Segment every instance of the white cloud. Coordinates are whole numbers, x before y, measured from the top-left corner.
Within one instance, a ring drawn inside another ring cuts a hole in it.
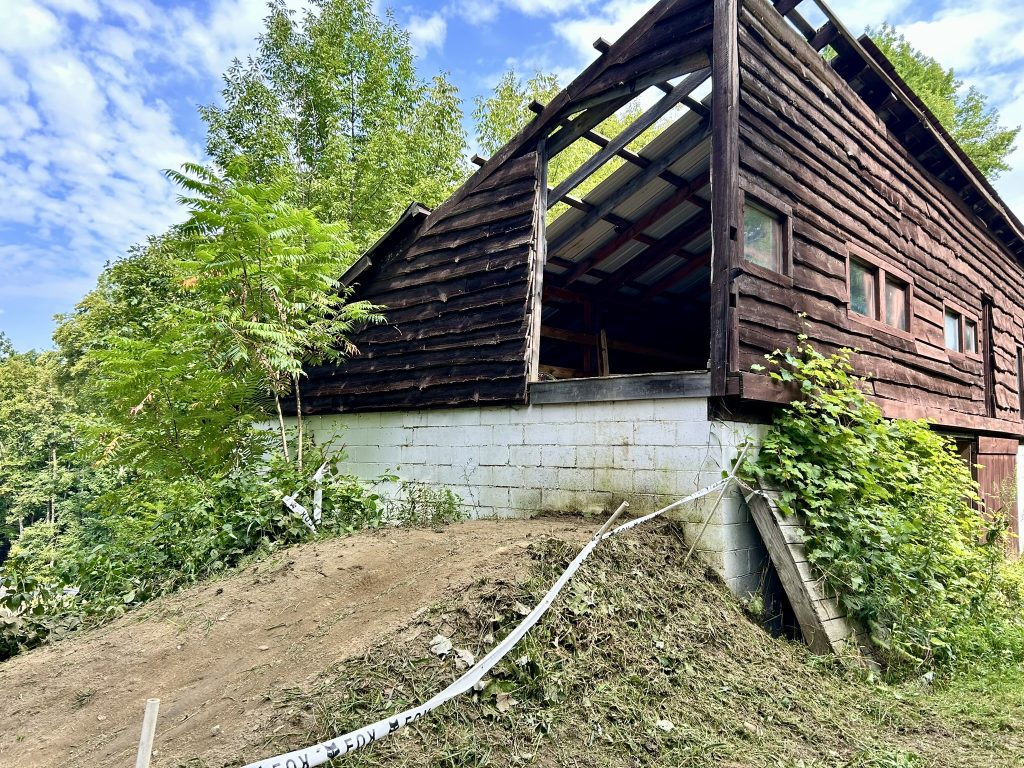
[[[946,67],[952,67],[963,74],[980,66],[993,66],[1024,57],[1024,50],[1015,40],[1021,40],[1024,33],[1024,16],[1004,6],[987,2],[969,7],[959,7],[943,11],[930,20],[923,20],[900,26],[899,30],[913,46],[938,60]]]
[[[491,22],[497,17],[501,7],[499,3],[492,0],[455,0],[444,9],[444,13],[449,16],[456,16],[473,25],[487,24]]]
[[[447,23],[441,13],[435,13],[428,17],[412,16],[409,21],[407,27],[410,38],[410,43],[416,56],[422,56],[431,48],[441,51],[444,45],[447,33]]]
[[[896,23],[911,5],[910,0],[841,0],[831,5],[836,15],[845,27],[854,35],[859,37],[867,27],[878,27],[884,22]]]
[[[533,16],[548,15],[562,16],[574,11],[584,8],[589,4],[589,0],[505,0],[507,6],[522,13]],[[648,2],[648,9],[653,3]]]
[[[216,0],[201,11],[160,9],[146,0],[23,0],[5,9],[5,23],[0,26],[0,198],[5,202],[0,211],[0,296],[36,298],[52,302],[72,302],[91,288],[104,262],[122,255],[129,246],[163,230],[183,217],[174,188],[161,171],[203,157],[190,106],[176,114],[166,99],[189,102],[212,97],[220,73],[233,57],[247,55],[267,13],[264,0]]]
[[[560,37],[575,51],[577,59],[580,63],[589,61],[598,55],[591,45],[599,36],[614,42],[645,13],[649,10],[652,4],[647,0],[612,0],[602,6],[597,13],[553,23],[553,31]]]
[[[61,36],[61,27],[55,15],[45,8],[28,2],[4,6],[4,23],[0,25],[0,51],[19,52],[46,50],[56,44]]]

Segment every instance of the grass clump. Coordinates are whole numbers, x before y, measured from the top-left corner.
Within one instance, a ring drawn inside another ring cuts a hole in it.
[[[920,687],[890,688],[843,669],[834,659],[813,657],[803,646],[768,636],[713,574],[693,561],[683,566],[686,547],[670,522],[603,542],[538,625],[487,677],[483,689],[455,700],[390,737],[343,758],[344,765],[375,768],[538,765],[601,768],[632,766],[815,766],[1011,766],[1024,745],[1024,722],[1017,709],[1011,714],[1015,729],[978,739],[968,717],[938,712]],[[331,738],[424,701],[462,672],[455,652],[442,659],[429,652],[430,641],[439,632],[479,658],[519,622],[524,606],[533,606],[577,551],[560,541],[533,546],[529,577],[523,582],[485,582],[425,614],[416,624],[324,672],[316,683],[277,700],[284,731],[238,759],[240,763]]]
[[[992,512],[979,513],[983,503],[969,467],[956,455],[953,442],[933,431],[925,421],[890,420],[864,395],[864,380],[854,376],[849,349],[826,357],[805,343],[796,350],[768,355],[772,378],[797,389],[800,397],[776,413],[772,428],[763,441],[758,459],[746,462],[747,473],[781,490],[780,508],[805,517],[808,557],[851,615],[862,621],[891,673],[899,675],[1010,663],[1024,658],[1024,591],[1020,572],[1005,563],[1006,521]]]

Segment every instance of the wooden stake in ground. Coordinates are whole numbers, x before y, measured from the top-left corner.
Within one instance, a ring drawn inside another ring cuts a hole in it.
[[[160,700],[154,698],[147,701],[136,763],[136,768],[149,768],[154,740]]]

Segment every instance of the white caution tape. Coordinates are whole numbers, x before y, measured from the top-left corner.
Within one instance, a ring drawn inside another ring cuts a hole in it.
[[[286,495],[282,498],[283,504],[300,517],[303,523],[315,534],[317,530],[314,523],[305,507],[296,501],[294,497]]]
[[[726,486],[735,476],[731,474],[721,480],[653,513],[631,520],[605,533],[599,533],[585,546],[536,606],[500,643],[478,662],[452,683],[425,703],[341,736],[309,747],[249,764],[243,768],[308,768],[324,764],[329,760],[364,747],[397,731],[459,695],[469,691],[512,649],[541,618],[567,583],[600,542],[649,521],[673,509],[696,500]]]

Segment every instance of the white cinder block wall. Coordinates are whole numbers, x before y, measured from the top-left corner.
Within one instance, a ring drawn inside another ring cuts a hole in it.
[[[568,403],[331,415],[307,418],[307,427],[319,443],[330,443],[347,455],[343,470],[371,481],[391,471],[403,480],[449,487],[462,497],[473,517],[525,517],[544,512],[582,512],[603,516],[624,500],[629,502],[631,515],[655,510],[718,480],[736,454],[736,446],[760,428],[750,424],[709,422],[707,399],[697,397],[600,402]],[[739,493],[732,489],[714,514],[698,548],[708,563],[717,569],[739,595],[758,589],[766,553]],[[695,537],[715,501],[717,493],[677,512],[691,540]]]

